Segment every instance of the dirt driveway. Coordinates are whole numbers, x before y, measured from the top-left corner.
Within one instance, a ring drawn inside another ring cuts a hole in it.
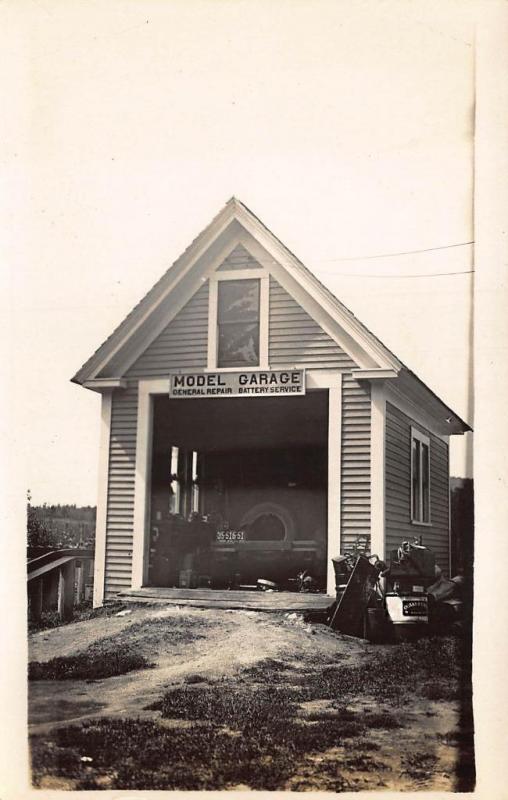
[[[300,615],[184,608],[162,605],[134,607],[125,615],[93,619],[35,633],[29,639],[30,661],[44,664],[58,657],[62,666],[77,653],[92,654],[134,652],[150,666],[110,677],[29,681],[29,727],[32,738],[34,784],[42,788],[111,788],[226,789],[236,788],[350,791],[370,789],[457,791],[466,772],[471,777],[471,746],[464,748],[464,699],[459,685],[445,697],[449,676],[441,675],[442,692],[411,692],[412,672],[437,646],[377,646],[335,634],[324,626],[306,624]],[[418,681],[423,687],[436,686],[436,674],[420,675]],[[142,763],[137,763],[137,736],[145,743]],[[152,757],[146,755],[146,741],[150,742]]]

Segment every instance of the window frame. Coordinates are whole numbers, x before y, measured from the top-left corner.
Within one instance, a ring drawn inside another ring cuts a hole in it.
[[[255,269],[216,271],[209,279],[208,348],[207,371],[238,372],[265,370],[269,368],[268,357],[269,298],[269,276],[261,269]],[[219,342],[218,329],[218,284],[222,281],[254,280],[259,280],[259,363],[255,365],[224,367],[218,366],[218,346]]]
[[[410,492],[411,514],[411,523],[415,525],[428,527],[432,525],[431,508],[431,444],[430,437],[411,425],[410,456]],[[415,440],[419,442],[420,446],[419,451],[419,470],[418,483],[419,497],[418,510],[414,506],[414,493],[413,489],[414,473],[413,444]],[[427,477],[426,491],[428,510],[428,520],[423,520],[424,511],[423,449],[422,445],[426,445],[428,452]]]

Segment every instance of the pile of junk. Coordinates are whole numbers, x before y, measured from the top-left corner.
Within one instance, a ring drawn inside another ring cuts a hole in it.
[[[412,542],[404,541],[398,548],[391,551],[387,562],[381,560],[375,555],[371,556],[355,552],[332,558],[336,585],[336,600],[327,610],[325,622],[333,629],[345,634],[364,638],[377,643],[385,643],[414,638],[420,636],[463,629],[470,606],[470,588],[461,575],[448,580],[437,565],[434,552],[423,545],[421,540]]]

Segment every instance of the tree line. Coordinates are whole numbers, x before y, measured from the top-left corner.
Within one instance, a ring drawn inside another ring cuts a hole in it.
[[[32,505],[30,490],[27,494],[27,544],[29,551],[83,547],[89,549],[94,547],[95,535],[96,508],[92,506],[78,506],[74,504],[45,504],[38,506]]]

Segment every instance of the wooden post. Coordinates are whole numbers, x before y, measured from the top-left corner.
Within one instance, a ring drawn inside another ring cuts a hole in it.
[[[63,619],[64,605],[64,572],[61,566],[58,571],[58,589],[57,608],[57,612],[60,618]]]
[[[72,612],[74,601],[74,583],[75,561],[73,560],[59,569],[58,586],[58,614],[62,620],[68,619],[72,616]]]
[[[341,384],[329,388],[328,431],[328,498],[327,569],[326,590],[329,595],[333,595],[335,591],[335,574],[331,558],[341,552],[341,471],[342,447],[341,443],[342,429],[342,391]]]
[[[30,620],[36,621],[40,619],[42,611],[43,589],[43,579],[40,578],[33,581],[29,589],[30,609]]]
[[[77,561],[76,570],[77,575],[76,580],[77,585],[76,590],[76,604],[82,603],[84,599],[84,592],[85,570],[85,562],[86,561],[82,560],[78,562]]]
[[[65,583],[64,602],[64,614],[65,618],[71,618],[73,613],[74,603],[75,568],[75,561],[74,559],[64,566]]]
[[[84,586],[84,601],[87,602],[90,600],[93,600],[94,592],[94,579],[95,573],[94,564],[94,560],[95,559],[91,558],[83,562]]]
[[[55,610],[58,606],[58,597],[59,575],[56,570],[51,570],[44,578],[43,610]]]

